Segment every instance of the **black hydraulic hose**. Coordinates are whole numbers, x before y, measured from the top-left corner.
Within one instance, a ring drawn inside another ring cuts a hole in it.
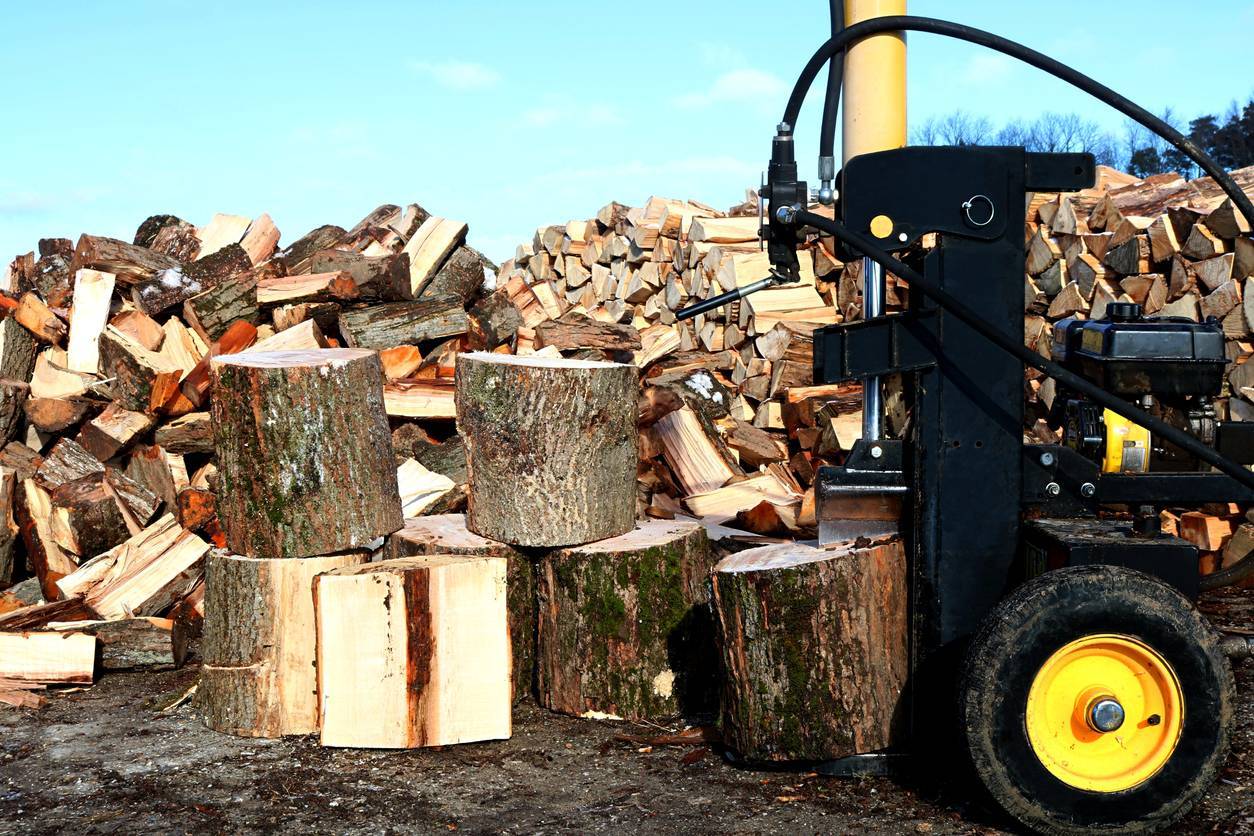
[[[851,230],[844,224],[805,210],[796,213],[795,223],[808,225],[830,234],[908,282],[912,291],[916,288],[966,324],[999,347],[1052,378],[1133,422],[1220,470],[1245,486],[1254,489],[1254,473],[1229,460],[1190,434],[1107,392],[1095,384],[1026,347],[1020,339],[1002,333],[956,298],[886,252],[870,239]]]
[[[1254,203],[1221,167],[1194,142],[1142,107],[1093,79],[1056,60],[1022,45],[991,33],[947,21],[917,16],[889,16],[867,20],[849,26],[818,49],[804,68],[794,87],[783,118],[786,124],[794,127],[809,88],[825,63],[843,54],[850,44],[874,34],[897,31],[916,31],[946,36],[983,46],[1015,58],[1055,76],[1092,95],[1157,134],[1196,163],[1204,172],[1216,181],[1250,223],[1254,226]],[[837,103],[824,103],[834,110]]]
[[[842,51],[831,54],[828,65],[827,88],[821,125],[820,148],[820,157],[834,157],[835,130],[843,79],[844,55]],[[829,0],[831,36],[834,40],[844,31],[844,0]]]

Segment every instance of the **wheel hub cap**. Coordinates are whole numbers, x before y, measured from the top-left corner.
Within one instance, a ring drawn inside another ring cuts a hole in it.
[[[1066,785],[1096,792],[1119,792],[1138,785],[1156,774],[1174,753],[1181,732],[1184,708],[1183,693],[1173,669],[1159,653],[1139,640],[1129,636],[1104,634],[1084,637],[1060,648],[1038,669],[1029,691],[1025,723],[1030,745],[1044,767]]]
[[[1125,714],[1122,706],[1112,698],[1105,698],[1094,702],[1090,708],[1088,714],[1090,727],[1099,732],[1106,733],[1117,731],[1123,725]]]

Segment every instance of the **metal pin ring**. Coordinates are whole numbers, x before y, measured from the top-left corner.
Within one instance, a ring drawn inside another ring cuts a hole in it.
[[[973,226],[978,228],[987,226],[992,223],[995,217],[995,205],[989,196],[978,194],[965,201],[962,205],[967,222]],[[981,223],[972,217],[972,210],[976,202],[981,200],[987,203],[989,208],[989,217]]]

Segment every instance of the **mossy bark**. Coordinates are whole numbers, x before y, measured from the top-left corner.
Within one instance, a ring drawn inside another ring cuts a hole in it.
[[[535,583],[536,569],[533,557],[505,544],[483,538],[467,530],[463,514],[445,514],[418,517],[407,521],[404,528],[390,536],[385,547],[385,559],[432,555],[454,555],[501,557],[507,558],[507,607],[512,649],[512,670],[513,700],[517,701],[533,693],[537,620]]]
[[[321,555],[358,548],[401,527],[403,523],[390,435],[383,404],[381,363],[372,350],[333,350],[243,353],[215,358],[212,364],[212,418],[219,473],[218,514],[231,551],[251,556],[269,558]]]
[[[693,522],[649,520],[627,534],[609,540],[550,553],[541,560],[537,586],[539,617],[537,655],[538,701],[550,709],[578,716],[615,717],[631,720],[663,720],[679,715],[695,719],[711,715],[717,709],[717,657],[708,597],[708,575],[715,559],[703,527]]]
[[[364,551],[295,560],[247,558],[219,551],[209,556],[206,572],[205,617],[201,650],[204,659],[197,699],[206,726],[215,730],[243,736],[272,738],[290,734],[307,734],[317,730],[316,636],[312,578],[321,573],[366,562],[370,554]]]
[[[525,547],[559,547],[592,542],[630,532],[635,521],[637,372],[634,367],[608,363],[505,357],[489,353],[459,354],[456,370],[458,427],[466,443],[470,491],[467,526],[485,538]]]
[[[772,545],[742,552],[722,560],[712,574],[714,603],[724,671],[722,732],[728,745],[750,762],[826,760],[884,749],[893,742],[893,730],[908,669],[906,560],[899,540],[872,546],[831,552],[797,544]]]

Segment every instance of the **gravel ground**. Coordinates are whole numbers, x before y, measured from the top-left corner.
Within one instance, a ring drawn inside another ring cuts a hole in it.
[[[41,711],[0,710],[0,834],[88,833],[232,833],[260,831],[364,833],[440,832],[583,833],[587,832],[949,834],[1000,833],[1009,825],[960,788],[926,786],[911,779],[828,779],[805,773],[749,771],[728,765],[717,750],[704,745],[666,746],[620,740],[615,735],[657,736],[661,729],[577,720],[551,714],[527,702],[518,707],[511,741],[407,752],[322,749],[313,737],[267,741],[236,738],[204,730],[190,705],[162,713],[157,707],[195,682],[196,667],[173,672],[110,675],[93,688],[55,695]],[[1185,833],[1254,834],[1254,660],[1238,664],[1238,725],[1232,755],[1219,783],[1178,830]],[[1254,623],[1254,590],[1211,595],[1202,607],[1219,627],[1249,629]]]

